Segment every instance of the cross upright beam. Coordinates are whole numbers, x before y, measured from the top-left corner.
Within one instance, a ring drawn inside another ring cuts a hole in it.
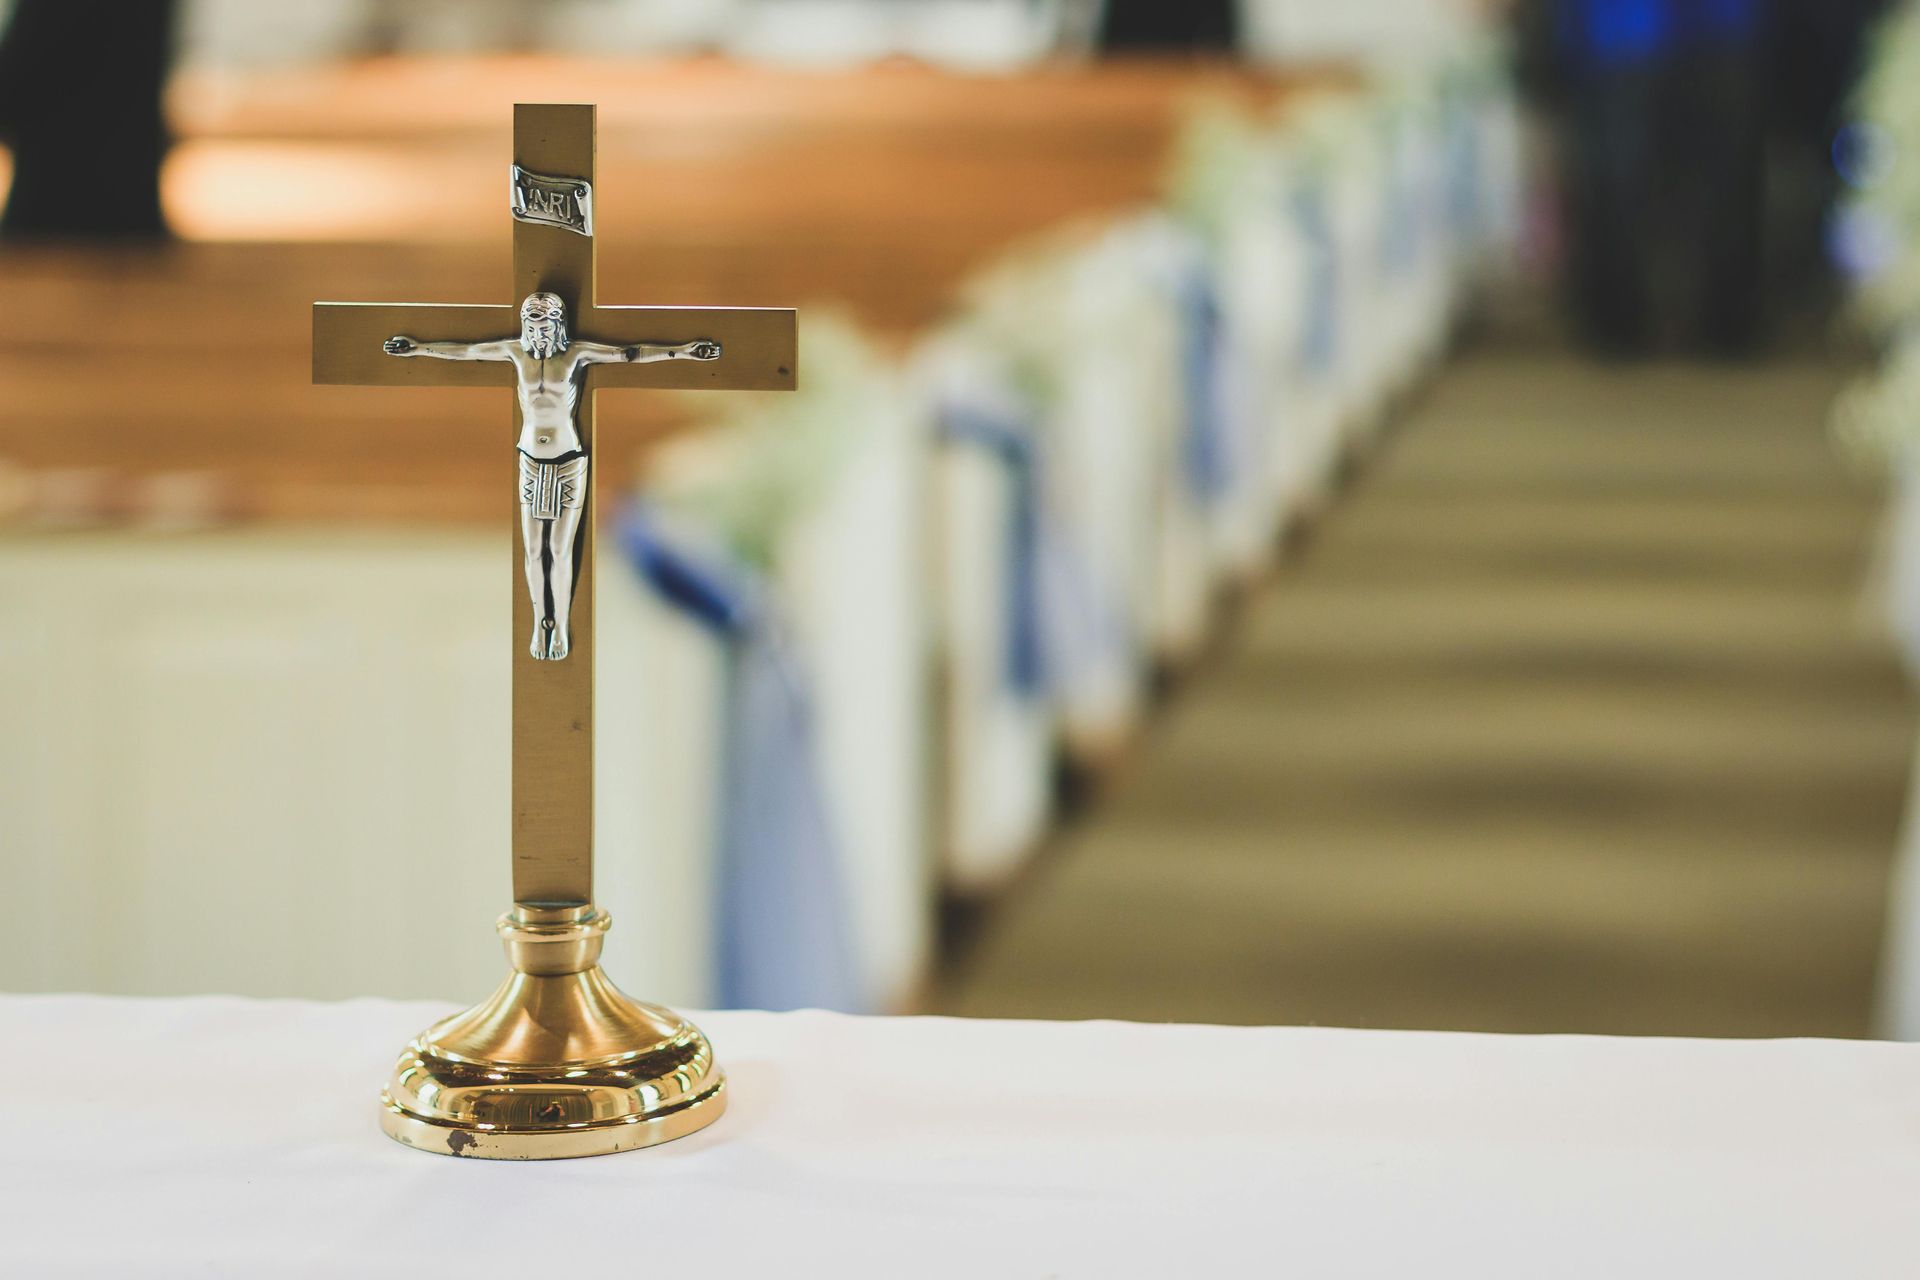
[[[598,483],[589,483],[579,534],[579,570],[574,591],[573,626],[579,642],[568,662],[535,662],[520,641],[531,625],[532,605],[520,581],[518,558],[509,566],[508,583],[513,601],[513,671],[512,868],[516,902],[592,902],[595,647],[595,520]],[[542,290],[560,295],[585,335],[595,301],[596,257],[593,237],[516,219],[512,226],[514,299]],[[514,125],[514,163],[531,171],[596,180],[595,109],[591,106],[516,106]],[[589,388],[578,407],[576,423],[585,450],[594,450],[595,393]]]
[[[516,217],[513,223],[513,300],[509,305],[315,303],[313,319],[315,383],[369,385],[514,386],[514,368],[501,362],[397,359],[381,349],[386,338],[403,334],[422,342],[473,342],[498,338],[519,328],[518,301],[538,291],[560,296],[576,336],[616,346],[710,340],[721,346],[719,359],[597,364],[590,371],[574,419],[584,452],[592,454],[596,386],[697,390],[790,390],[796,383],[795,313],[788,309],[742,308],[604,307],[597,305],[595,240],[588,220],[587,231]],[[594,496],[605,476],[589,479],[575,549],[578,568],[572,599],[572,646],[564,661],[536,661],[524,641],[535,621],[518,550],[512,559],[513,637],[512,868],[514,901],[535,906],[583,905],[592,902],[594,707]],[[590,193],[595,183],[595,111],[591,105],[522,104],[515,107],[513,157],[519,170],[573,180]],[[502,433],[502,506],[513,511],[512,437]]]

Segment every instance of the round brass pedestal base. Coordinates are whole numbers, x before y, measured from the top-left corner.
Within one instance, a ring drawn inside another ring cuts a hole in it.
[[[501,919],[500,929],[516,971],[485,1003],[432,1025],[407,1046],[382,1097],[382,1129],[401,1143],[432,1153],[492,1159],[552,1159],[607,1154],[650,1146],[693,1133],[718,1119],[726,1107],[725,1080],[705,1035],[671,1010],[630,1000],[609,982],[596,963],[608,919],[589,908],[519,908]]]
[[[413,1148],[434,1153],[479,1158],[529,1160],[562,1159],[615,1153],[652,1146],[694,1133],[717,1120],[726,1108],[724,1080],[702,1096],[674,1111],[570,1127],[482,1127],[476,1124],[420,1117],[394,1103],[390,1093],[382,1094],[381,1129],[391,1137]],[[571,1081],[547,1080],[534,1087],[551,1099],[566,1094]],[[559,1101],[563,1111],[572,1109],[565,1100]],[[397,1075],[410,1069],[404,1061]]]

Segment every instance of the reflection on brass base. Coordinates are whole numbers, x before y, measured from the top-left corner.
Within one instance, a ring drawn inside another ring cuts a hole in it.
[[[409,1043],[383,1096],[382,1127],[388,1135],[414,1148],[442,1154],[497,1159],[552,1159],[605,1154],[650,1146],[695,1132],[719,1118],[725,1108],[724,1076],[703,1033],[665,1008],[631,1001],[607,980],[597,963],[609,919],[591,907],[543,908],[521,905],[498,922],[515,972],[484,1004],[436,1023]]]

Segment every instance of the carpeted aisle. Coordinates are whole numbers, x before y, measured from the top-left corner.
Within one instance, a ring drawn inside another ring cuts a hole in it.
[[[1186,683],[1105,799],[987,919],[951,971],[938,1007],[968,1015],[1746,1036],[1866,1034],[1886,875],[1905,793],[1913,720],[1900,672],[1861,603],[1878,522],[1878,496],[1832,453],[1823,419],[1844,373],[1827,365],[1596,367],[1565,356],[1492,352],[1457,361],[1383,445],[1304,550],[1250,599],[1221,655]]]

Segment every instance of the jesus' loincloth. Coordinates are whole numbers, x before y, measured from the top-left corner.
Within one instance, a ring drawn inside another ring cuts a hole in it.
[[[520,503],[534,518],[546,520],[557,519],[562,510],[580,510],[584,504],[589,459],[587,454],[576,450],[552,459],[536,459],[523,452],[519,454]]]

